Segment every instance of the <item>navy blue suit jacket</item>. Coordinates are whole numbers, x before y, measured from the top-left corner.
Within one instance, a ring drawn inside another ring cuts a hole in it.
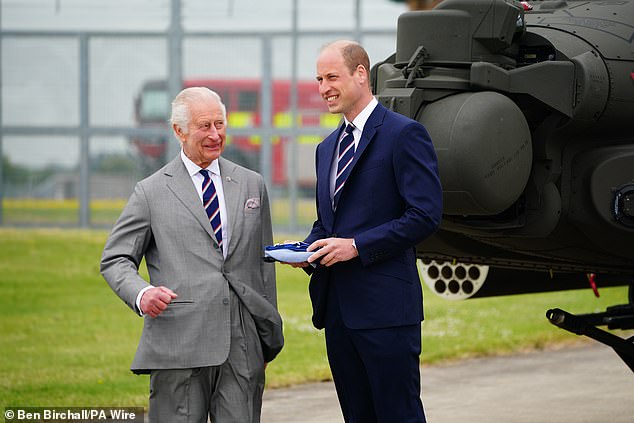
[[[415,260],[415,246],[436,231],[442,216],[442,195],[435,152],[428,133],[420,123],[393,112],[378,104],[365,124],[352,164],[353,168],[343,188],[336,212],[332,209],[330,195],[330,180],[331,166],[343,126],[332,133],[317,146],[316,157],[317,185],[317,218],[306,242],[329,237],[354,238],[360,257],[328,267],[319,266],[312,272],[309,290],[313,307],[313,323],[318,328],[324,328],[328,284],[335,284],[344,325],[352,329],[365,329],[417,324],[423,319],[422,292]]]

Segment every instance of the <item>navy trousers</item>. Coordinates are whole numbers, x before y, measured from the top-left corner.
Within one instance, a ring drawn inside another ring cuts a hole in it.
[[[329,291],[325,327],[325,333],[328,357],[338,397],[344,418],[347,423],[385,423],[389,422],[402,423],[422,423],[426,422],[420,394],[420,379],[419,358],[421,351],[421,324],[386,328],[355,330],[347,328],[342,321],[339,305],[334,292],[336,288],[331,284]]]

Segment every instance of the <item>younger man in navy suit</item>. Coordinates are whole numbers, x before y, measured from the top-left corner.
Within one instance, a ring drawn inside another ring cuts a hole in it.
[[[317,61],[317,77],[320,92],[331,113],[343,113],[344,124],[319,144],[316,154],[317,189],[317,219],[305,241],[311,244],[308,250],[316,251],[307,261],[320,263],[312,272],[310,287],[314,326],[325,329],[328,357],[345,422],[426,422],[420,395],[419,357],[421,352],[422,290],[415,262],[415,246],[435,232],[441,220],[442,196],[435,153],[428,133],[420,123],[388,110],[377,102],[369,87],[369,57],[359,44],[349,41],[337,41],[323,47]],[[309,269],[307,262],[297,265]]]

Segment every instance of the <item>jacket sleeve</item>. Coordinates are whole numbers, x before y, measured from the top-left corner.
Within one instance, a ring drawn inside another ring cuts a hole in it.
[[[102,254],[100,266],[101,273],[113,291],[135,312],[140,313],[135,304],[137,296],[140,290],[148,286],[147,282],[139,275],[138,270],[142,259],[152,239],[150,220],[150,214],[144,191],[141,185],[137,184],[134,191],[116,223],[106,243]]]

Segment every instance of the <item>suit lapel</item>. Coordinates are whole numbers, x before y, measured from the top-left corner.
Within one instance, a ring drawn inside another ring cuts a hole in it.
[[[386,110],[379,102],[367,120],[356,150],[351,165],[352,166],[350,176],[354,170],[356,164],[369,144],[373,139],[377,131],[377,128],[382,125]]]
[[[167,165],[164,174],[169,177],[167,184],[168,189],[175,195],[185,208],[189,210],[216,244],[217,242],[212,230],[209,220],[205,212],[200,199],[184,164],[179,156],[178,156]]]
[[[227,249],[227,260],[235,249],[234,246],[240,243],[239,237],[241,233],[238,229],[242,223],[243,214],[239,207],[242,205],[241,196],[241,184],[239,171],[238,167],[234,164],[221,157],[219,159],[220,174],[222,178],[222,183],[225,201],[226,210],[229,222],[230,230],[230,235],[229,244],[225,246]]]

